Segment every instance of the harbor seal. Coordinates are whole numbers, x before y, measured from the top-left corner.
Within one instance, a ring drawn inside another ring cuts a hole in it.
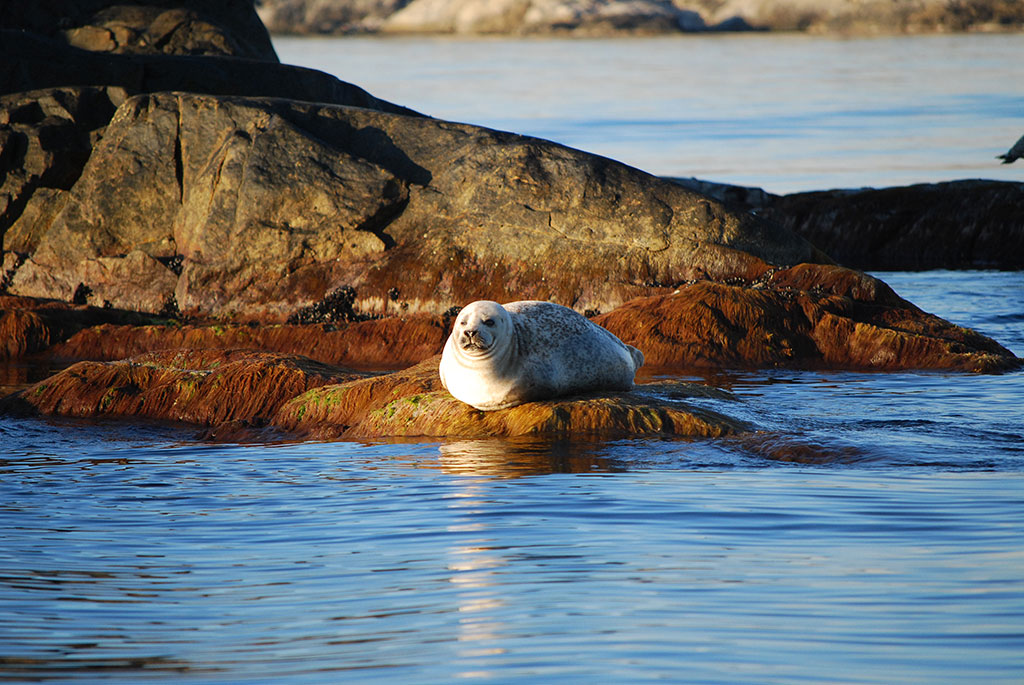
[[[642,353],[570,308],[544,301],[518,301],[504,305],[491,301],[475,301],[461,311],[445,344],[439,369],[442,385],[456,398],[480,410],[498,410],[528,402],[599,389],[628,390],[632,388],[636,371],[644,363]]]

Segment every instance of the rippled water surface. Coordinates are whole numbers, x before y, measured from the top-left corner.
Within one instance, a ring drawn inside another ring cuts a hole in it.
[[[774,370],[696,376],[732,391],[732,400],[700,400],[705,406],[758,424],[760,434],[727,440],[628,440],[597,443],[501,440],[223,445],[198,442],[189,427],[0,419],[0,680],[449,683],[458,680],[509,683],[587,682],[812,683],[1021,683],[1024,672],[1024,373],[984,376],[942,373],[823,373]],[[1024,356],[1024,272],[879,273],[898,292],[925,309],[985,333]],[[623,149],[651,144],[626,123],[606,128]],[[23,382],[35,370],[14,368],[5,382]],[[795,182],[783,168],[778,185]],[[772,188],[770,173],[754,183]]]

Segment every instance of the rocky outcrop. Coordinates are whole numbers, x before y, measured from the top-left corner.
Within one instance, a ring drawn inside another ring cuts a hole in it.
[[[688,397],[728,397],[724,392],[693,384],[668,382],[637,386],[632,392],[608,392],[526,404],[504,410],[481,412],[455,399],[442,388],[438,376],[439,358],[435,357],[402,372],[316,389],[295,398],[281,408],[271,423],[291,434],[318,439],[379,437],[383,436],[474,437],[510,437],[528,435],[569,435],[579,437],[608,437],[632,435],[666,435],[715,438],[752,429],[748,424],[686,403]]]
[[[774,265],[825,260],[822,254],[789,232],[625,165],[548,142],[466,125],[363,109],[257,98],[214,97],[182,93],[135,96],[121,105],[52,225],[10,280],[11,293],[68,300],[82,286],[90,290],[89,303],[150,312],[165,311],[170,302],[190,316],[280,323],[344,286],[355,290],[353,306],[366,314],[385,314],[394,309],[437,314],[475,299],[546,299],[568,304],[580,310],[610,310],[628,299],[693,279],[755,278]]]
[[[881,281],[865,274],[840,267],[807,264],[772,272],[753,284],[733,285],[704,281],[681,287],[673,293],[637,299],[594,319],[626,342],[643,350],[647,366],[686,367],[789,367],[891,370],[912,368],[994,372],[1020,368],[1022,362],[1002,346],[981,335],[925,313],[902,299]]]
[[[0,29],[0,95],[71,86],[111,86],[123,88],[129,94],[169,91],[181,91],[219,95],[247,95],[294,99],[353,106],[414,115],[412,110],[377,99],[359,87],[317,70],[265,61],[217,56],[196,55],[102,54],[67,46],[59,41],[36,34]]]
[[[237,56],[263,60],[278,61],[268,33],[254,11],[252,0],[219,0],[215,2],[200,0],[177,0],[170,2],[158,0],[125,2],[121,0],[50,0],[46,2],[23,2],[17,1],[3,3],[0,13],[0,28],[22,30],[58,39],[69,45],[99,52],[186,55],[193,54]]]
[[[664,33],[715,30],[748,30],[754,27],[773,30],[847,34],[924,33],[962,31],[1017,31],[1024,27],[1024,8],[1013,0],[975,0],[971,2],[948,2],[944,0],[918,0],[894,3],[887,0],[601,0],[263,0],[257,12],[273,33],[371,33],[375,32],[469,34],[563,34],[599,36],[629,33]]]
[[[17,297],[0,294],[0,361],[23,358],[43,352],[53,353],[56,345],[71,338],[78,333],[106,325],[119,326],[130,329],[153,322],[153,318],[136,313],[57,301]]]
[[[80,362],[23,391],[7,397],[0,404],[0,411],[10,414],[64,416],[86,418],[139,418],[182,422],[206,426],[235,422],[256,426],[263,426],[285,402],[313,387],[355,379],[365,375],[294,356],[242,350],[200,350],[163,351],[116,362]]]
[[[841,263],[861,269],[896,270],[980,268],[1024,269],[1024,183],[966,180],[954,182],[850,191],[826,191],[794,194],[777,199],[761,214],[782,224],[811,241]]]
[[[81,360],[113,361],[160,349],[221,349],[246,348],[300,355],[331,365],[381,370],[406,368],[441,352],[450,327],[450,320],[440,316],[419,315],[406,317],[392,317],[339,324],[271,325],[256,326],[227,324],[201,325],[174,323],[131,325],[103,324],[77,331],[69,337],[61,338],[59,332],[46,336],[51,346],[46,349],[45,358],[58,361]]]
[[[877,270],[971,269],[1024,269],[1024,183],[977,180],[967,180],[889,188],[816,191],[777,196],[759,189],[712,183],[695,179],[671,179],[685,186],[713,197],[734,208],[748,210],[784,226],[807,239],[841,264],[858,269]]]
[[[735,16],[708,26],[699,13],[681,3],[667,0],[303,0],[272,0],[262,3],[257,12],[272,32],[305,34],[386,33],[500,34],[530,35],[543,34],[569,34],[579,36],[600,36],[622,34],[649,34],[722,30],[726,31],[749,30],[750,26]]]
[[[371,376],[321,364],[302,357],[238,350],[179,350],[148,354],[116,362],[81,362],[0,401],[0,413],[98,418],[140,418],[188,423],[208,427],[207,436],[236,439],[247,429],[266,429],[292,437],[323,439],[386,437],[482,437],[536,435],[564,435],[599,437],[634,435],[662,435],[714,437],[750,431],[751,425],[686,403],[688,397],[728,398],[725,392],[690,383],[664,382],[641,386],[632,392],[603,393],[528,404],[505,410],[483,413],[453,398],[439,386],[437,356],[407,370],[382,376]]]
[[[964,31],[1019,31],[1024,25],[1024,6],[1013,0],[973,0],[969,2],[950,2],[946,0],[913,0],[909,2],[893,2],[886,0],[729,0],[686,0],[688,6],[701,12],[709,22],[737,16],[756,26],[782,31],[805,31],[810,33],[873,34],[914,33],[940,33]]]

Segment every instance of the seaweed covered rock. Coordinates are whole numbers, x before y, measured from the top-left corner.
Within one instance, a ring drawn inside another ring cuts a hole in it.
[[[219,349],[248,348],[303,356],[332,365],[383,370],[405,368],[441,352],[448,334],[449,322],[444,317],[423,315],[374,319],[344,324],[266,325],[155,323],[144,325],[99,325],[77,331],[67,339],[54,337],[45,355],[48,359],[61,361],[74,360],[113,361],[160,349],[215,348]]]
[[[635,435],[664,435],[698,437],[715,437],[751,430],[747,423],[686,403],[688,397],[728,397],[727,393],[698,385],[675,382],[654,383],[636,387],[632,392],[604,392],[526,404],[495,411],[481,412],[455,399],[439,385],[437,356],[405,371],[337,385],[324,386],[302,394],[281,407],[271,423],[290,434],[317,439],[386,437],[507,437],[529,435],[553,435],[602,438]]]
[[[207,426],[230,422],[242,422],[257,426],[264,425],[283,403],[313,387],[358,378],[364,374],[318,363],[302,357],[246,350],[171,350],[147,354],[116,362],[79,362],[47,379],[3,399],[0,409],[6,413],[97,418],[139,418],[183,422]]]
[[[994,372],[1020,368],[1021,360],[991,339],[924,312],[898,296],[884,282],[857,271],[833,266],[805,264],[774,272],[753,283],[731,285],[706,281],[687,285],[670,294],[639,298],[594,320],[628,343],[642,349],[649,365],[674,367],[773,366],[888,370],[903,369],[945,369],[978,372]]]

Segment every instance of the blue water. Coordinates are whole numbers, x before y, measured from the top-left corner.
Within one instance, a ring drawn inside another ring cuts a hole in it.
[[[733,400],[700,400],[701,404],[759,425],[757,435],[721,440],[642,439],[604,442],[517,440],[214,444],[197,441],[194,427],[0,418],[0,681],[449,683],[458,680],[497,683],[1024,683],[1024,372],[998,375],[723,370],[695,378],[730,390]],[[876,274],[922,308],[987,334],[1024,357],[1024,272],[900,272]],[[21,383],[29,372],[21,368],[0,376]]]
[[[586,40],[441,39],[432,37],[382,40],[371,38],[336,39],[276,38],[275,45],[282,61],[321,69],[365,88],[376,95],[437,117],[542,137],[616,159],[653,173],[762,187],[774,193],[869,186],[877,187],[973,178],[1024,181],[1024,164],[1003,165],[994,157],[1005,152],[1024,132],[1024,40],[1018,35],[897,36],[855,39],[773,34],[682,36]]]

